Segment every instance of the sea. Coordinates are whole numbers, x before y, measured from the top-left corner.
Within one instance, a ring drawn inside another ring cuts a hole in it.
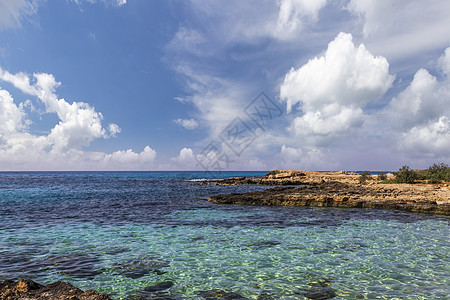
[[[213,184],[212,179],[240,176],[264,176],[264,172],[0,172],[0,280],[26,278],[45,284],[60,281],[66,281],[84,290],[91,289],[108,294],[114,299],[430,299],[450,299],[450,217],[389,210],[221,205],[208,202],[206,197],[217,194],[259,191],[269,187],[253,185],[222,186]]]

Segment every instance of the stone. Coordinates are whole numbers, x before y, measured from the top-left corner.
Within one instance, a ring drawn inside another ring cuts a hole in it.
[[[42,285],[31,280],[20,278],[16,281],[7,280],[5,281],[0,281],[0,300],[13,300],[17,299],[38,300],[64,300],[68,299],[73,300],[106,300],[110,299],[108,295],[98,293],[97,291],[89,290],[84,291],[66,282],[59,281],[48,285]]]
[[[212,289],[214,290],[203,291],[199,292],[198,295],[199,296],[207,300],[243,300],[247,299],[239,294],[232,292],[227,292],[222,290],[216,289]]]
[[[129,278],[136,279],[144,276],[150,273],[154,273],[158,275],[166,274],[160,269],[164,267],[168,267],[169,263],[165,261],[159,260],[152,258],[143,258],[141,259],[131,260],[124,263],[116,264],[116,273]]]
[[[264,240],[266,241],[261,241],[255,242],[249,245],[250,247],[256,249],[260,249],[275,246],[280,244],[282,243],[278,241],[268,240]]]
[[[146,287],[144,290],[144,291],[153,293],[156,292],[162,291],[168,289],[174,285],[173,281],[167,280],[169,281],[164,281],[155,285]]]
[[[317,289],[305,291],[305,293],[303,294],[306,298],[316,300],[321,300],[330,299],[336,297],[336,294],[334,289],[327,287],[328,288],[321,289]]]

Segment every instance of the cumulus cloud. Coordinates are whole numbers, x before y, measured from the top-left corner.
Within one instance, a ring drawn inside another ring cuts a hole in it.
[[[450,119],[446,116],[440,116],[438,120],[434,121],[429,121],[427,124],[415,126],[408,131],[402,134],[401,148],[406,151],[414,155],[420,154],[422,156],[439,157],[443,159],[448,159],[448,157],[450,146]]]
[[[12,170],[130,170],[151,169],[156,157],[156,151],[147,146],[139,153],[132,150],[118,151],[112,153],[94,152],[85,151],[84,148],[88,146],[96,139],[113,137],[121,131],[120,127],[116,124],[112,123],[105,127],[102,125],[103,116],[87,103],[81,102],[68,102],[62,98],[58,98],[56,91],[61,84],[51,74],[37,73],[31,76],[25,73],[12,74],[0,67],[0,81],[8,82],[27,95],[34,96],[45,106],[45,113],[58,115],[59,121],[50,131],[50,133],[42,135],[34,135],[28,132],[30,123],[23,107],[32,107],[29,99],[24,103],[16,104],[10,93],[4,89],[0,89],[0,168]]]
[[[12,97],[8,91],[0,89],[0,134],[13,133],[24,128],[25,126],[25,114],[21,106],[18,107],[13,101]]]
[[[439,117],[443,109],[445,110],[445,105],[448,100],[442,95],[439,87],[440,85],[436,78],[433,76],[425,69],[421,69],[416,72],[412,81],[407,88],[391,100],[386,111],[386,114],[389,118],[392,125],[399,129],[407,129],[417,125],[427,124],[430,119],[435,119]]]
[[[186,129],[191,130],[196,129],[198,126],[199,125],[197,121],[193,119],[177,119],[173,121],[179,125],[180,125]]]
[[[285,65],[280,64],[279,59],[273,60],[273,52],[279,51],[279,45],[293,45],[298,48],[302,44],[296,42],[302,35],[304,29],[318,21],[319,12],[326,6],[327,0],[311,0],[249,1],[230,0],[226,3],[191,0],[185,12],[189,22],[183,22],[167,46],[166,60],[185,81],[185,89],[189,96],[175,99],[186,105],[192,105],[197,109],[196,120],[208,131],[209,139],[217,139],[221,133],[236,117],[247,119],[244,109],[261,91],[261,77],[271,77],[269,86],[264,87],[265,92],[272,92],[281,72],[285,72]],[[248,160],[241,157],[239,161],[243,163],[251,163],[252,168],[262,168],[263,164],[254,157]],[[234,70],[237,60],[244,72],[229,74],[224,69]],[[247,151],[261,151],[257,147],[266,139],[261,136],[260,143],[253,143]],[[175,121],[182,126],[187,120],[180,119]],[[206,139],[204,148],[210,141]],[[244,168],[240,164],[237,168]]]
[[[417,0],[413,1],[405,0],[379,0],[375,1],[361,0],[351,0],[347,6],[348,11],[359,17],[363,25],[363,33],[367,43],[378,53],[394,58],[405,57],[419,52],[448,46],[450,39],[447,28],[450,28],[450,18],[447,17],[450,10],[450,2],[439,0]]]
[[[61,149],[74,148],[78,149],[84,146],[88,146],[93,140],[101,137],[105,138],[110,135],[114,135],[120,131],[119,125],[113,124],[109,125],[109,132],[102,126],[101,122],[103,118],[102,114],[96,111],[86,103],[80,102],[69,103],[63,99],[59,99],[55,93],[57,88],[61,83],[56,81],[52,74],[38,73],[33,74],[33,83],[31,83],[30,77],[24,73],[12,74],[0,68],[0,79],[10,83],[25,93],[36,97],[41,100],[45,107],[47,113],[56,113],[60,121],[51,129],[51,133],[46,137],[48,143],[51,147]]]
[[[132,169],[134,167],[141,167],[142,164],[146,164],[151,163],[155,160],[156,156],[156,151],[148,146],[147,145],[141,153],[135,153],[132,149],[117,151],[110,154],[105,155],[104,159],[108,165],[112,162],[112,166],[117,165],[121,166],[125,165]]]
[[[450,149],[450,83],[448,63],[450,59],[450,48],[447,48],[444,53],[438,61],[440,67],[444,73],[444,77],[440,81],[425,69],[421,69],[416,72],[413,79],[406,89],[393,98],[387,107],[376,116],[394,129],[393,135],[397,135],[397,141],[399,148],[407,153],[424,155],[424,156],[448,158],[448,149]]]
[[[117,134],[121,132],[121,128],[116,124],[112,123],[108,125],[108,130],[111,136],[111,137],[115,137]]]
[[[293,42],[298,37],[305,23],[317,21],[319,12],[326,4],[326,0],[281,0],[276,2],[242,1],[235,0],[229,1],[225,5],[221,2],[208,2],[192,0],[186,13],[196,22],[183,23],[167,46],[168,53],[167,60],[186,81],[186,91],[193,96],[183,98],[183,103],[192,104],[199,110],[199,119],[206,125],[212,128],[211,133],[216,136],[219,131],[215,128],[223,128],[229,122],[241,114],[246,104],[251,101],[260,90],[260,85],[251,88],[251,81],[243,75],[237,74],[227,77],[210,66],[223,64],[228,60],[232,63],[237,60],[247,62],[252,60],[252,54],[239,50],[238,45],[246,45],[257,48],[255,56],[262,55],[266,46],[259,44],[269,40],[285,43]],[[261,59],[261,69],[268,68],[266,59]],[[207,28],[194,26],[196,24],[208,24]],[[248,70],[259,68],[253,62]]]
[[[197,161],[193,151],[191,148],[182,148],[180,151],[178,156],[174,157],[171,158],[171,160],[174,164],[176,166],[171,166],[171,168],[174,168],[180,170],[194,170],[201,169]]]
[[[286,101],[288,112],[298,105],[302,115],[295,118],[292,125],[295,133],[305,135],[332,135],[347,132],[353,128],[361,126],[365,118],[363,109],[369,102],[377,100],[391,87],[395,77],[389,74],[389,62],[383,57],[375,56],[368,51],[363,44],[356,47],[353,43],[351,34],[340,33],[333,41],[329,43],[327,51],[323,56],[314,58],[298,69],[292,68],[286,75],[280,89],[280,97]]]
[[[156,157],[156,151],[146,146],[142,152],[136,152],[131,149],[118,151],[112,153],[96,152],[73,149],[69,149],[63,152],[59,152],[52,150],[48,151],[44,148],[38,148],[43,145],[38,140],[44,137],[35,137],[37,138],[27,140],[20,143],[16,142],[6,149],[2,149],[0,144],[0,168],[4,170],[151,170],[155,168],[154,164]]]
[[[171,159],[173,161],[175,161],[185,163],[193,163],[195,162],[195,158],[192,149],[188,148],[182,148],[180,151],[178,156]]]

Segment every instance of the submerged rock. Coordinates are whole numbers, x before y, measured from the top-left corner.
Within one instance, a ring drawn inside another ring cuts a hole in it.
[[[168,289],[174,285],[173,281],[167,280],[152,286],[147,286],[149,287],[144,288],[144,291],[153,293],[155,292],[159,292]]]
[[[116,266],[116,272],[121,275],[129,278],[136,279],[144,276],[150,273],[156,273],[158,276],[166,273],[160,269],[164,267],[168,267],[169,263],[165,261],[159,260],[152,258],[145,258],[143,259],[131,260],[124,263],[118,264]]]
[[[95,269],[95,265],[101,261],[98,258],[84,254],[70,254],[68,255],[54,255],[49,257],[43,261],[43,266],[54,268],[63,274],[78,278],[86,278],[91,279],[101,273]]]
[[[272,300],[276,299],[274,295],[274,294],[269,291],[263,291],[258,295],[257,300]]]
[[[167,280],[157,284],[145,287],[145,289],[132,292],[124,299],[129,300],[142,300],[155,299],[164,300],[162,299],[171,300],[176,299],[175,297],[168,294],[166,290],[172,287],[175,283],[171,280]]]
[[[280,243],[282,242],[271,240],[263,240],[265,241],[261,241],[255,242],[249,245],[251,248],[255,249],[259,249],[266,248],[278,245],[282,244]]]
[[[110,299],[107,295],[99,293],[93,290],[88,290],[84,291],[66,282],[59,282],[61,281],[46,285],[42,285],[31,280],[19,278],[17,282],[9,280],[4,281],[0,281],[0,300],[13,300],[17,299],[38,300],[64,300],[68,299],[89,300],[105,300]]]
[[[210,300],[219,300],[217,299],[224,300],[233,300],[238,299],[236,300],[241,300],[248,299],[236,293],[232,292],[227,292],[222,290],[216,289],[212,289],[214,290],[203,291],[199,292],[198,295],[199,296],[205,299]]]
[[[307,298],[310,299],[317,300],[321,300],[330,299],[336,297],[336,295],[335,290],[329,287],[325,287],[327,288],[320,289],[316,289],[305,291],[303,295]]]

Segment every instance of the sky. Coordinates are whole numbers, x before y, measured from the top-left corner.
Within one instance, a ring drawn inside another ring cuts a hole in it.
[[[317,170],[396,170],[405,164],[418,169],[439,162],[450,163],[450,0],[310,0],[246,1],[154,0],[0,0],[0,171],[39,170],[251,170],[290,169]]]

